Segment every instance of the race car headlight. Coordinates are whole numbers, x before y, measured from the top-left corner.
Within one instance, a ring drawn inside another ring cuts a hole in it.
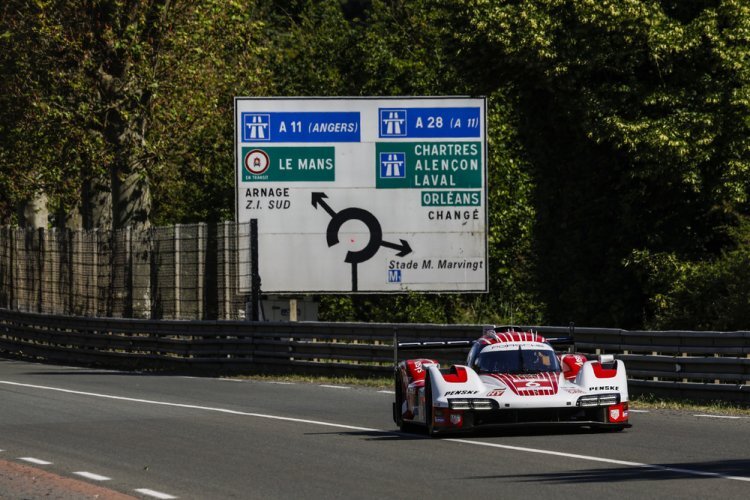
[[[495,401],[487,399],[477,399],[471,401],[473,409],[478,410],[490,410],[494,408]]]
[[[449,407],[453,410],[490,410],[496,408],[497,403],[490,399],[472,399],[454,398],[449,400]]]
[[[469,400],[465,399],[449,399],[449,405],[450,409],[457,410],[467,410],[471,409],[471,404]]]
[[[617,404],[620,402],[620,397],[619,393],[607,393],[609,394],[588,395],[580,397],[577,401],[577,406],[582,407],[603,406],[607,406]]]

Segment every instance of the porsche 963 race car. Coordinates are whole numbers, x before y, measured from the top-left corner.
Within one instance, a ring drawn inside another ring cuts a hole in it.
[[[471,346],[465,365],[455,365],[444,371],[436,360],[420,358],[397,361],[395,372],[395,401],[393,407],[393,419],[403,431],[422,425],[430,435],[494,426],[551,424],[620,430],[631,426],[628,422],[628,389],[624,363],[610,355],[599,355],[597,359],[589,360],[582,354],[556,353],[548,340],[533,331],[523,331],[512,328],[494,328],[485,330],[484,335],[476,341],[395,343],[395,349],[417,349]]]

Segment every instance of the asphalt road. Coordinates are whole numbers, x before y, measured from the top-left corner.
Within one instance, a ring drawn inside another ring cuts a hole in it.
[[[19,463],[65,478],[74,478],[139,498],[508,498],[750,498],[750,418],[710,418],[683,411],[655,411],[631,414],[632,428],[619,433],[591,433],[564,431],[517,431],[439,439],[397,432],[390,416],[393,394],[370,389],[134,374],[0,360],[0,461]],[[9,495],[0,481],[0,498]]]

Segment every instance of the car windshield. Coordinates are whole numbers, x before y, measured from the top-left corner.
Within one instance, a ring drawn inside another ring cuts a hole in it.
[[[561,371],[553,350],[549,349],[519,349],[515,350],[493,351],[480,353],[475,362],[475,370],[480,373],[527,373],[554,372]]]

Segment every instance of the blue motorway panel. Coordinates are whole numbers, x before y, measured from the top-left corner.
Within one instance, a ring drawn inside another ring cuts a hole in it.
[[[480,115],[480,107],[413,108],[401,107],[379,108],[379,138],[479,138],[481,130]]]
[[[311,143],[360,142],[361,133],[360,112],[262,112],[241,112],[241,139],[243,143],[275,142],[288,143],[292,142]]]

